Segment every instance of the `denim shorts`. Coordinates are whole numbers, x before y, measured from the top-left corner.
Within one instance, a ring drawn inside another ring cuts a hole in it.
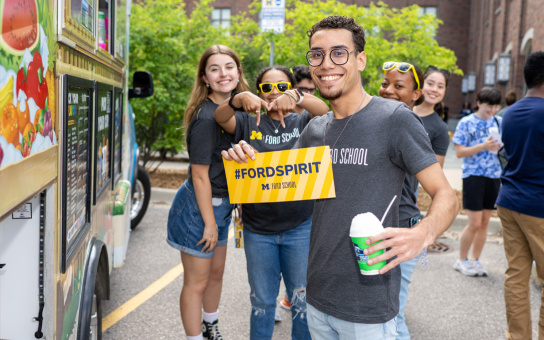
[[[204,243],[197,246],[197,243],[202,239],[204,231],[204,222],[198,207],[193,186],[186,180],[178,190],[175,197],[169,212],[167,227],[167,242],[174,248],[182,252],[201,258],[211,258],[213,255],[213,250],[209,252],[203,251]],[[217,226],[219,231],[217,247],[223,246],[227,246],[229,228],[231,220],[232,211],[234,206],[230,202],[228,197],[224,198],[217,198],[213,197],[213,209]]]

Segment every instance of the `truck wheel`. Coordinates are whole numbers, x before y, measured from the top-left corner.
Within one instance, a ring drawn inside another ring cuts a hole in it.
[[[102,304],[101,297],[96,289],[95,293],[93,296],[91,315],[90,325],[90,329],[89,340],[102,340]]]
[[[131,222],[131,230],[135,229],[142,219],[143,218],[148,207],[151,195],[151,185],[149,177],[144,167],[139,165],[138,167],[137,180],[135,181],[134,188],[132,196],[132,206],[130,214]]]

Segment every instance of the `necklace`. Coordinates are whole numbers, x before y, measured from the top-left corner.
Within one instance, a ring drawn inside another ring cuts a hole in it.
[[[340,133],[336,140],[330,149],[333,149],[339,139],[343,133],[350,121],[360,109],[364,103],[366,99],[367,94],[366,91],[362,101],[358,107],[351,116],[346,123],[344,127]],[[327,123],[325,128],[324,130],[323,143],[325,146],[325,138],[327,129],[329,124],[332,119],[334,119],[334,115]]]
[[[274,132],[275,133],[277,134],[279,130],[279,128],[281,125],[281,120],[278,124],[278,126],[275,126],[274,124],[274,120],[267,115],[268,118],[270,119],[271,123],[275,129]]]

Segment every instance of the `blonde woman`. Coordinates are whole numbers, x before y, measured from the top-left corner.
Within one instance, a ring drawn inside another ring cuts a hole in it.
[[[184,280],[180,298],[180,309],[182,321],[188,340],[199,340],[205,338],[209,340],[223,339],[218,329],[218,312],[227,247],[228,232],[233,206],[229,201],[227,185],[220,151],[231,146],[233,136],[223,131],[216,123],[213,116],[218,104],[230,97],[233,92],[242,92],[250,89],[244,77],[239,58],[233,50],[223,45],[213,45],[205,51],[200,59],[197,76],[185,114],[186,141],[190,162],[188,179],[179,188],[169,213],[167,243],[181,252],[181,259],[184,269]]]

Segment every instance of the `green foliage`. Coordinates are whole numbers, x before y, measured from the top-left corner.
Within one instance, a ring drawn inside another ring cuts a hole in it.
[[[365,28],[367,35],[367,66],[363,74],[365,90],[377,96],[383,74],[380,66],[386,61],[406,61],[419,65],[423,70],[430,64],[449,70],[456,74],[462,74],[453,51],[438,45],[434,37],[440,21],[432,15],[419,16],[419,6],[412,6],[399,9],[390,8],[382,2],[365,7],[344,4],[335,0],[322,1],[316,0],[305,1],[287,0],[285,29],[283,34],[261,32],[258,23],[253,18],[260,12],[261,0],[254,0],[246,13],[231,17],[231,26],[228,33],[212,26],[210,21],[212,0],[200,0],[189,18],[185,12],[183,2],[170,0],[134,3],[131,17],[130,56],[131,70],[148,70],[154,75],[155,93],[151,98],[133,101],[139,142],[144,148],[144,154],[150,150],[181,150],[184,143],[181,129],[184,110],[192,88],[199,58],[205,49],[214,44],[227,45],[237,52],[242,60],[244,72],[253,90],[255,76],[261,69],[269,64],[270,42],[273,38],[275,45],[275,64],[290,66],[298,64],[306,64],[305,55],[309,48],[307,30],[324,17],[337,14],[352,17]]]
[[[383,74],[381,67],[384,61],[406,61],[419,65],[424,71],[427,65],[434,65],[451,71],[457,74],[463,74],[456,64],[457,60],[452,50],[439,46],[434,38],[438,25],[443,23],[434,16],[429,15],[419,16],[420,7],[416,5],[400,9],[390,8],[382,2],[365,7],[344,4],[335,0],[322,1],[314,0],[307,2],[292,0],[286,0],[286,22],[283,34],[261,33],[257,25],[242,15],[234,17],[233,36],[244,34],[244,38],[253,35],[253,39],[239,39],[235,51],[244,51],[244,68],[250,59],[253,65],[260,61],[262,66],[268,65],[270,50],[270,38],[275,40],[275,64],[290,66],[298,64],[306,64],[305,55],[309,48],[309,40],[306,32],[317,22],[330,15],[342,15],[353,18],[365,28],[367,45],[364,47],[367,55],[367,65],[363,74],[365,90],[377,96]],[[261,0],[254,0],[248,11],[253,14],[260,12]]]
[[[211,0],[202,0],[196,7],[189,18],[185,13],[184,3],[174,0],[163,0],[134,3],[132,9],[130,32],[130,74],[138,70],[145,70],[151,72],[154,82],[154,93],[151,98],[131,100],[136,114],[136,131],[139,145],[143,148],[144,163],[148,161],[152,149],[162,151],[180,151],[184,144],[183,132],[181,128],[183,120],[183,114],[189,98],[196,74],[198,61],[201,55],[210,45],[220,43],[223,33],[212,27],[208,19],[211,14]]]

